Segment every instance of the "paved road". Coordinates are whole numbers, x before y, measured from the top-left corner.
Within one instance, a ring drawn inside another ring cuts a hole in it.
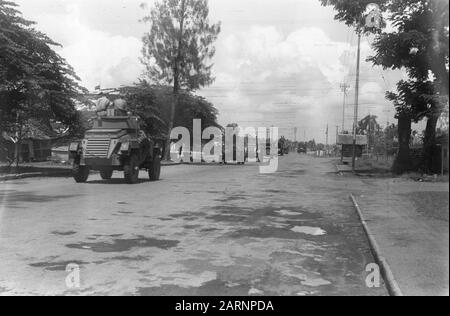
[[[292,154],[281,159],[279,172],[271,175],[259,175],[257,166],[176,166],[164,168],[161,181],[154,183],[144,181],[134,186],[124,185],[121,174],[116,174],[117,179],[105,182],[93,175],[88,184],[75,184],[71,179],[61,178],[25,179],[0,184],[0,294],[154,295],[387,295],[385,287],[369,289],[365,284],[367,264],[374,262],[361,226],[348,197],[352,189],[342,177],[336,174],[331,160],[306,157]],[[74,262],[80,267],[81,285],[77,290],[66,287],[66,266]]]

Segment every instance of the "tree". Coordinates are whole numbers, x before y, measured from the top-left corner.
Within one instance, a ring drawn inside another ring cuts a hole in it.
[[[164,89],[151,86],[147,81],[142,81],[132,86],[124,87],[119,89],[122,97],[127,101],[128,107],[133,113],[141,118],[145,132],[155,138],[166,138],[166,128],[167,124],[164,117],[164,113],[161,112],[161,105],[166,104],[167,100],[166,94]]]
[[[210,24],[208,19],[209,9],[207,0],[160,0],[143,20],[143,21],[151,24],[150,32],[146,34],[143,39],[142,61],[146,67],[148,79],[156,83],[173,85],[173,98],[170,104],[170,115],[168,127],[168,138],[167,146],[170,147],[170,133],[173,127],[180,90],[194,91],[202,87],[209,85],[213,82],[211,60],[215,54],[214,44],[220,32],[220,24]],[[168,160],[171,156],[168,149],[166,153]]]
[[[381,129],[375,133],[374,138],[373,148],[373,152],[377,157],[383,155],[387,157],[395,155],[395,150],[398,146],[397,136],[398,134],[397,127],[394,123],[386,127],[385,129]]]
[[[384,32],[377,37],[374,44],[376,55],[368,59],[376,65],[380,65],[385,68],[398,69],[405,69],[410,77],[409,82],[401,81],[398,85],[398,94],[392,93],[388,94],[388,98],[393,101],[397,109],[397,117],[405,122],[399,123],[400,143],[406,142],[405,136],[411,128],[406,123],[408,116],[415,122],[427,117],[427,123],[424,141],[422,169],[427,172],[431,171],[433,146],[435,142],[437,123],[448,102],[448,87],[449,83],[448,62],[449,40],[448,19],[449,5],[447,0],[434,0],[430,1],[424,0],[404,0],[389,2],[388,9],[391,14],[390,19],[397,30],[391,33]],[[406,157],[402,159],[406,161]]]
[[[170,112],[165,105],[167,104],[171,97],[170,88],[166,86],[155,86],[144,80],[134,85],[120,88],[118,92],[127,102],[129,110],[140,117],[143,122],[143,127],[146,132],[154,138],[167,139],[167,128],[170,117]],[[179,104],[181,105],[174,118],[174,122],[177,126],[189,128],[192,136],[193,122],[194,119],[201,119],[202,123],[202,129],[213,126],[220,127],[217,121],[218,110],[209,102],[202,97],[184,91],[179,93],[178,99]]]
[[[13,135],[16,142],[16,152],[15,157],[17,164],[19,159],[18,154],[21,139],[29,125],[46,127],[51,128],[51,123],[58,121],[67,126],[70,132],[74,132],[79,116],[75,108],[74,100],[80,93],[85,91],[78,83],[79,79],[70,65],[51,48],[58,45],[45,35],[33,28],[34,22],[23,19],[20,12],[16,9],[17,5],[12,2],[0,0],[0,117],[0,133],[6,132]]]
[[[336,19],[344,22],[348,25],[353,25],[358,22],[365,6],[370,2],[377,3],[386,14],[393,27],[393,31],[385,31],[378,34],[373,45],[376,54],[367,60],[386,68],[407,70],[409,80],[399,82],[397,86],[397,92],[387,93],[387,98],[393,102],[397,110],[399,141],[399,148],[398,159],[394,166],[397,172],[409,171],[409,144],[411,129],[411,121],[418,121],[427,117],[427,126],[424,147],[425,157],[424,161],[425,169],[429,166],[431,159],[430,155],[436,132],[436,124],[443,109],[448,102],[448,9],[448,0],[405,0],[389,1],[385,0],[367,1],[351,0],[347,1],[335,0],[321,0],[323,5],[332,5],[338,12]]]
[[[358,122],[357,133],[360,134],[367,135],[368,137],[368,145],[369,149],[373,149],[376,134],[381,130],[381,126],[378,124],[377,120],[377,116],[369,115],[364,118]]]

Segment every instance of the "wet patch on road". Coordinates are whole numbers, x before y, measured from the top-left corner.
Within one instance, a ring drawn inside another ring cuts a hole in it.
[[[292,231],[285,228],[281,228],[270,226],[262,226],[257,228],[243,229],[239,229],[229,234],[229,237],[234,238],[243,238],[250,237],[248,238],[270,239],[274,238],[281,239],[298,239],[303,238],[304,234]]]
[[[318,213],[308,211],[305,207],[278,207],[268,206],[257,208],[241,207],[230,205],[220,205],[213,208],[214,213],[205,217],[208,219],[217,222],[224,222],[232,224],[235,223],[240,223],[243,225],[252,226],[263,223],[269,225],[277,226],[280,222],[284,224],[296,226],[302,226],[303,223],[314,220],[315,221],[322,219],[322,216]]]
[[[137,248],[157,248],[165,250],[176,247],[180,242],[177,240],[161,240],[153,238],[147,238],[143,236],[138,236],[137,238],[129,239],[115,239],[110,242],[101,242],[91,243],[87,242],[74,244],[69,244],[65,246],[69,248],[74,249],[89,250],[95,252],[101,253],[116,252],[125,252]]]
[[[206,216],[207,214],[203,212],[184,212],[186,213],[181,213],[170,215],[170,217],[176,219],[193,220]]]
[[[31,191],[26,192],[14,190],[2,190],[0,193],[0,200],[5,207],[12,208],[17,208],[19,204],[24,203],[50,203],[59,200],[74,198],[80,196],[78,195],[38,195]]]
[[[322,230],[323,229],[316,227],[300,226],[296,226],[290,230],[294,231],[294,232],[308,235],[317,236],[322,236],[326,234],[326,231]]]
[[[118,238],[124,236],[124,234],[111,234],[107,235],[97,234],[93,234],[90,238],[94,237],[96,239],[107,237],[114,238]]]
[[[182,226],[184,229],[189,229],[187,230],[196,229],[202,227],[201,225],[186,225]]]
[[[71,236],[77,234],[77,232],[73,231],[55,231],[51,232],[51,234],[59,236]]]
[[[206,228],[204,229],[199,230],[202,232],[210,232],[219,231],[219,229],[217,228]]]
[[[276,173],[282,177],[291,178],[296,178],[302,175],[304,175],[306,174],[306,170],[302,169],[295,169],[291,170],[279,171],[280,172]]]
[[[118,214],[129,215],[134,214],[134,212],[128,211],[119,211],[117,212]]]
[[[49,271],[66,271],[67,266],[71,264],[75,264],[79,266],[85,265],[89,263],[73,260],[75,261],[50,262],[41,262],[29,264],[31,267],[38,268],[44,268],[44,270]]]
[[[225,203],[236,201],[244,201],[248,199],[248,197],[247,195],[237,194],[235,195],[229,195],[225,197],[217,199],[214,201]]]
[[[172,221],[175,219],[171,218],[158,218],[158,220],[163,221]]]
[[[263,191],[267,193],[280,194],[285,194],[286,192],[287,191],[277,190],[265,190]]]
[[[134,256],[136,257],[128,256],[116,256],[118,257],[114,257],[110,258],[110,260],[127,261],[132,261],[141,262],[148,261],[149,259],[148,257],[142,256]]]
[[[193,296],[246,296],[252,288],[248,285],[233,285],[221,280],[215,280],[204,283],[201,287],[183,287],[176,285],[163,285],[159,287],[142,287],[137,289],[136,295],[143,296],[184,296],[188,297]]]

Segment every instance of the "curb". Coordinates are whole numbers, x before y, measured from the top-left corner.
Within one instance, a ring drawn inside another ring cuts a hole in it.
[[[66,171],[54,172],[55,173],[51,172],[51,173],[47,172],[43,172],[27,173],[11,175],[1,176],[0,178],[0,182],[22,179],[40,177],[57,177],[70,176],[72,171],[68,171],[64,170]]]
[[[370,247],[375,259],[380,267],[382,275],[386,283],[388,291],[391,296],[403,296],[402,292],[398,285],[397,281],[395,279],[391,269],[387,261],[383,255],[377,242],[374,236],[369,228],[360,208],[353,194],[351,194],[350,198],[357,212],[366,234],[369,241]]]
[[[161,167],[165,167],[176,166],[182,165],[182,163],[171,163],[167,164],[161,163]]]

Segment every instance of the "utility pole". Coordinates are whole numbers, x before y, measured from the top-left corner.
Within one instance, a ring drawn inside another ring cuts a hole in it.
[[[368,4],[365,10],[370,12],[364,17],[366,18],[362,17],[361,21],[357,28],[358,40],[357,63],[356,75],[355,96],[354,116],[353,131],[353,148],[352,167],[352,171],[355,172],[356,162],[356,147],[357,133],[358,117],[359,95],[360,68],[361,48],[361,41],[362,35],[364,31],[364,26],[369,27],[380,27],[382,17],[380,9],[378,5],[374,4]]]
[[[344,133],[345,129],[345,119],[346,101],[348,89],[350,88],[350,85],[346,84],[347,83],[342,83],[340,86],[341,89],[344,94],[343,106],[342,117],[342,133]]]
[[[336,126],[336,146],[338,142],[339,129],[339,126]]]
[[[354,111],[353,134],[353,147],[352,166],[352,170],[354,173],[356,166],[356,151],[357,131],[358,117],[359,95],[359,91],[360,71],[361,43],[362,31],[362,27],[360,26],[357,31],[358,35],[358,40],[357,63],[356,75],[355,94],[355,102]]]
[[[298,129],[296,126],[294,129],[294,141],[297,142],[297,133]]]

